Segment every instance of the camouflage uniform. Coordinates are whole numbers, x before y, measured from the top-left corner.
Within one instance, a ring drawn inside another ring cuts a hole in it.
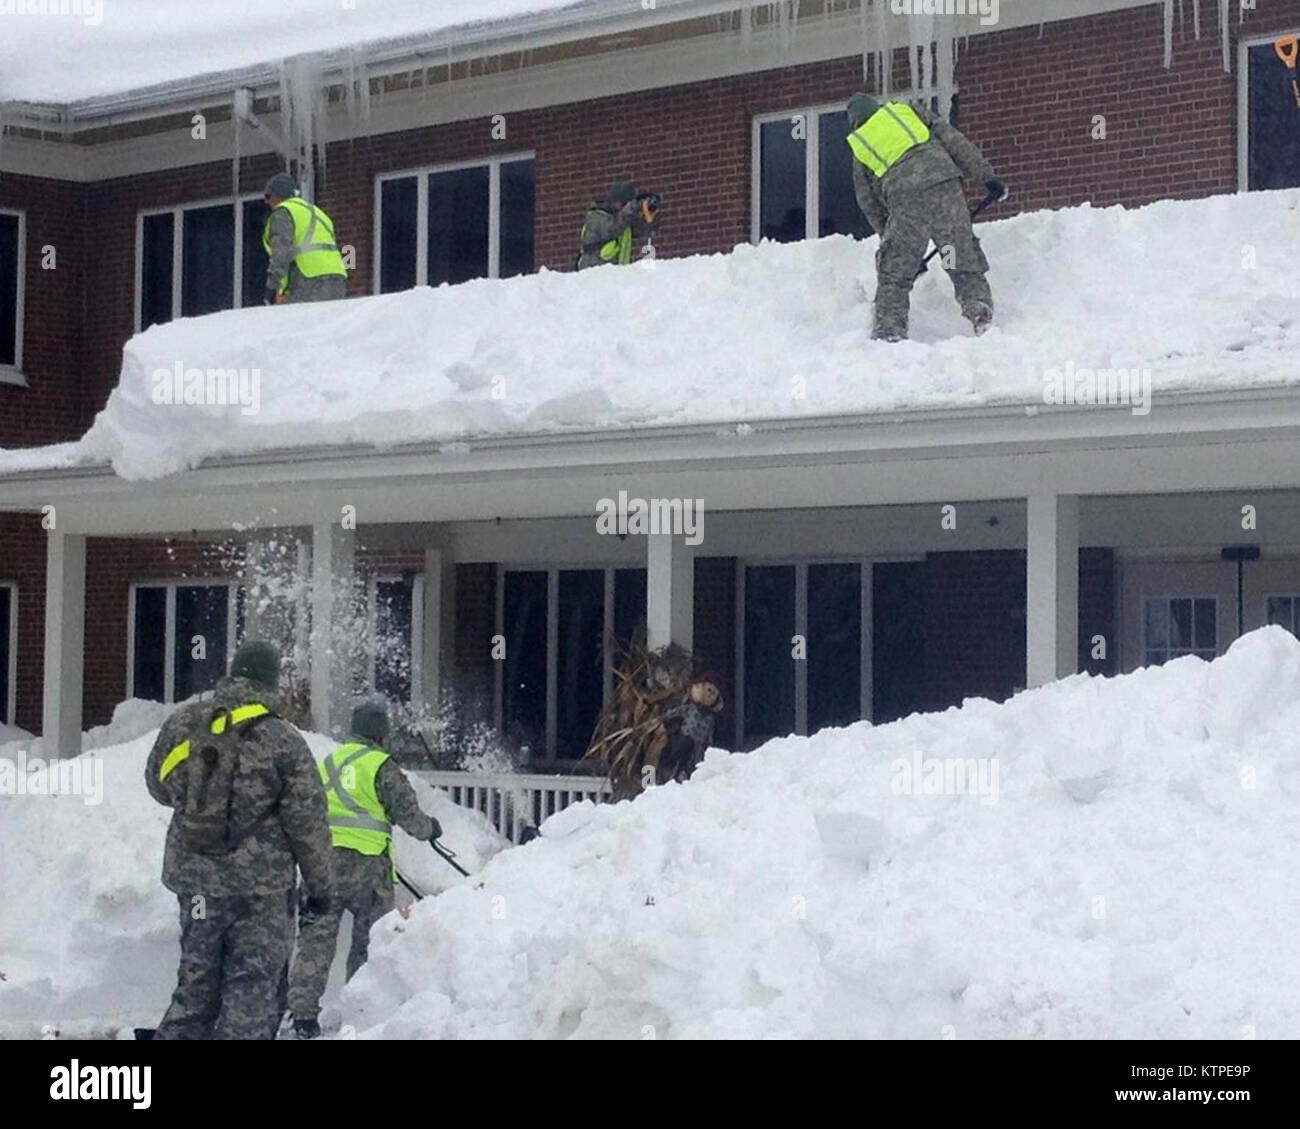
[[[295,235],[293,217],[286,208],[278,207],[271,212],[270,223],[271,252],[268,266],[266,288],[269,292],[278,288],[281,280],[288,274],[288,297],[291,304],[346,298],[346,277],[339,275],[323,275],[312,278],[303,276],[294,262]]]
[[[182,934],[177,988],[156,1034],[157,1039],[272,1038],[277,1027],[276,982],[289,951],[296,867],[301,869],[306,890],[314,897],[328,897],[331,890],[331,852],[324,791],[315,763],[302,737],[287,722],[274,718],[257,725],[240,744],[240,766],[235,780],[236,800],[245,811],[269,813],[242,842],[224,856],[199,855],[184,844],[175,816],[168,829],[162,873],[163,884],[178,895]],[[184,706],[165,722],[146,762],[145,783],[154,800],[173,808],[183,803],[184,774],[178,772],[159,782],[161,762],[175,746],[207,728],[215,710],[260,702],[274,711],[278,693],[245,678],[224,678],[217,686],[213,700]]]
[[[632,217],[622,215],[620,211],[621,205],[607,201],[593,203],[586,212],[580,238],[581,247],[577,265],[578,270],[609,264],[615,260],[601,259],[600,248],[610,241],[617,241],[627,229],[634,226]]]
[[[990,267],[974,232],[962,185],[963,176],[981,185],[996,174],[977,147],[960,132],[924,107],[913,107],[931,131],[931,140],[912,148],[880,179],[858,159],[852,161],[856,198],[869,223],[881,236],[876,258],[878,281],[876,294],[874,337],[893,340],[907,337],[910,295],[930,239],[939,247],[963,313],[969,320],[993,311],[993,298],[985,275]]]
[[[328,912],[302,921],[289,986],[289,1006],[295,1020],[316,1018],[336,949],[343,909],[347,909],[354,917],[346,973],[349,980],[367,960],[370,929],[376,921],[394,908],[392,865],[389,854],[368,856],[349,848],[336,846],[334,853],[335,894]],[[391,757],[381,766],[375,778],[375,791],[390,821],[418,840],[430,840],[434,833],[433,821],[420,810],[414,790]]]

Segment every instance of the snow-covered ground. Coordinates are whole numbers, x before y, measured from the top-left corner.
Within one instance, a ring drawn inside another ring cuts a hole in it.
[[[1300,751],[1300,643],[1278,627],[1249,634],[1211,665],[1193,657],[1107,681],[1079,675],[997,705],[979,699],[943,713],[777,740],[746,756],[712,752],[689,784],[658,787],[630,804],[573,807],[543,824],[541,841],[497,856],[477,879],[417,905],[403,931],[379,930],[368,964],[342,993],[343,1018],[364,1037],[944,1037],[1293,1038],[1300,1034],[1300,977],[1293,946],[1300,929]],[[899,793],[900,764],[920,763],[987,757],[984,795]]]
[[[34,1038],[47,1025],[67,1036],[108,1037],[124,1026],[156,1026],[174,989],[179,933],[175,898],[159,880],[169,812],[150,798],[143,782],[144,765],[162,719],[171,708],[135,700],[118,707],[111,725],[86,733],[82,761],[101,760],[103,793],[98,803],[82,795],[0,795],[0,1037]],[[421,806],[443,824],[443,843],[458,853],[458,861],[473,874],[506,845],[482,816],[455,805],[441,792],[414,778]],[[422,892],[433,893],[465,880],[428,848],[396,830],[398,868]],[[334,1004],[343,975],[341,949],[324,1002],[327,1023],[337,1016]],[[20,751],[37,758],[41,742],[15,742],[0,748],[0,756],[18,765]],[[328,736],[303,733],[318,759],[337,746]],[[399,905],[411,901],[399,887]]]
[[[1300,227],[1300,189],[1154,204],[1137,210],[1085,206],[1023,215],[979,227],[991,262],[998,323],[984,338],[975,339],[953,303],[951,283],[936,267],[919,283],[913,302],[913,340],[895,345],[869,341],[875,246],[839,237],[787,245],[740,246],[730,254],[638,263],[635,267],[479,281],[331,304],[232,311],[152,328],[127,343],[119,385],[81,443],[0,453],[0,473],[109,461],[127,479],[155,478],[221,455],[348,443],[383,446],[418,441],[462,442],[493,435],[696,423],[732,425],[746,420],[1003,402],[1043,406],[1050,385],[1090,370],[1148,371],[1153,394],[1300,382],[1300,285],[1291,244],[1277,235]],[[177,369],[226,369],[258,372],[254,407],[157,403],[154,394]],[[588,347],[597,326],[603,347]]]

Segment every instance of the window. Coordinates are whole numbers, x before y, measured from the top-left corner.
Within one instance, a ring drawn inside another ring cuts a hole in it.
[[[261,197],[243,197],[237,210],[229,201],[196,204],[142,213],[139,218],[138,239],[137,330],[182,317],[191,317],[228,309],[261,304],[268,258],[261,241],[268,210]]]
[[[0,210],[0,380],[16,380],[22,365],[25,240],[25,217],[20,213]]]
[[[753,161],[752,240],[768,239],[785,242],[844,233],[860,240],[872,232],[855,199],[852,170],[853,157],[846,141],[849,131],[847,114],[842,106],[822,106],[764,115],[754,118],[752,142]],[[949,119],[956,122],[956,99]],[[930,104],[937,110],[940,98],[934,97]],[[907,95],[893,95],[894,100],[906,101]]]
[[[483,277],[511,277],[533,271],[534,219],[534,159],[529,154],[380,176],[376,186],[376,291],[386,293],[424,285],[452,284]]]
[[[741,580],[740,697],[738,744],[750,749],[774,737],[851,724],[870,713],[868,617],[863,593],[864,563],[753,564],[744,566]],[[796,636],[803,638],[803,658],[795,658]]]
[[[1300,596],[1292,595],[1268,596],[1266,602],[1266,622],[1270,625],[1279,625],[1285,628],[1293,634],[1300,637],[1300,626],[1297,622],[1297,613],[1300,609]]]
[[[391,702],[407,703],[418,702],[421,697],[421,645],[423,627],[424,575],[411,572],[376,576],[370,584],[371,634],[373,645],[369,675],[369,690],[384,695]]]
[[[1300,112],[1291,83],[1292,74],[1276,54],[1273,36],[1265,41],[1249,41],[1242,46],[1244,64],[1240,69],[1239,108],[1240,188],[1252,190],[1273,189],[1300,186]]]
[[[11,583],[0,583],[0,724],[14,724],[16,706],[17,586]]]
[[[646,569],[586,568],[503,569],[498,606],[498,633],[505,637],[505,662],[499,664],[497,698],[499,727],[514,745],[531,749],[531,759],[577,760],[586,752],[601,709],[612,689],[611,656],[604,643],[609,636],[626,641],[646,619]]]
[[[1160,597],[1144,599],[1144,645],[1146,666],[1159,665],[1170,659],[1190,654],[1209,660],[1217,656],[1217,600],[1212,597]]]
[[[242,634],[244,615],[242,590],[230,581],[198,582],[183,581],[132,586],[131,597],[128,696],[173,703],[212,689],[227,671],[237,638]]]

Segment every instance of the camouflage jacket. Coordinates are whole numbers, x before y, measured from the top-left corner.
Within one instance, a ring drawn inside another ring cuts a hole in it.
[[[595,202],[588,208],[580,234],[580,251],[577,266],[579,270],[594,266],[605,265],[614,260],[601,259],[600,250],[607,242],[618,240],[625,230],[634,226],[632,218],[621,215],[618,206],[609,203]]]
[[[386,812],[390,823],[400,827],[414,838],[428,841],[433,833],[433,822],[420,808],[413,788],[398,765],[390,756],[381,766],[375,778],[376,793]]]
[[[163,885],[177,894],[202,894],[210,896],[269,895],[289,890],[295,884],[295,864],[301,871],[308,896],[327,896],[332,892],[331,851],[325,795],[316,764],[302,736],[287,722],[275,717],[257,725],[241,746],[240,770],[234,782],[249,810],[264,808],[269,813],[233,851],[222,857],[203,856],[184,846],[174,817],[168,829],[162,872]],[[212,700],[182,706],[164,724],[146,762],[145,783],[155,801],[172,808],[181,800],[172,781],[158,781],[163,758],[180,743],[205,731],[215,709],[260,703],[275,711],[278,695],[247,679],[228,677],[218,683]]]
[[[887,223],[891,201],[896,205],[905,196],[950,179],[964,179],[981,184],[996,174],[977,146],[955,128],[926,108],[913,105],[914,109],[931,131],[931,140],[910,149],[881,179],[856,158],[852,160],[855,192],[859,206],[875,231],[883,232]]]

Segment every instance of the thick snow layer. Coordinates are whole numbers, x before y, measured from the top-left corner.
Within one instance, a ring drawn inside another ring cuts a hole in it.
[[[496,857],[476,880],[418,904],[401,929],[376,932],[369,962],[342,994],[343,1018],[367,1037],[1000,1037],[1293,1038],[1300,1034],[1300,974],[1292,955],[1300,921],[1300,828],[1294,815],[1300,795],[1300,643],[1278,627],[1246,636],[1212,665],[1191,657],[1108,681],[1079,675],[997,705],[979,699],[943,713],[776,740],[747,756],[712,751],[692,781],[656,788],[629,804],[572,807],[543,824],[541,840]],[[920,758],[927,781],[931,762],[987,757],[984,795],[899,793],[900,767]]]
[[[741,245],[730,254],[643,262],[631,267],[480,281],[337,303],[232,311],[151,328],[127,343],[120,384],[80,445],[0,454],[0,473],[109,460],[123,478],[154,478],[224,455],[349,443],[381,445],[575,429],[703,423],[1004,402],[1042,405],[1055,369],[1065,382],[1084,370],[1131,370],[1158,395],[1179,390],[1296,383],[1300,378],[1300,290],[1291,245],[1277,234],[1300,226],[1300,190],[1156,203],[1140,209],[1082,207],[1033,213],[981,226],[998,312],[995,329],[977,340],[955,306],[950,281],[936,267],[918,284],[913,300],[912,341],[889,344],[869,340],[875,245],[838,237],[796,244]],[[225,382],[226,404],[156,403],[187,388],[179,370],[244,370],[244,384]]]
[[[224,0],[219,4],[203,4],[188,0],[0,0],[3,35],[0,39],[0,100],[70,101],[279,60],[307,52],[334,50],[378,41],[430,35],[464,28],[466,33],[496,22],[569,8],[610,8],[612,0],[276,0]]]
[[[0,982],[0,1037],[33,1037],[48,1024],[67,1036],[107,1036],[122,1026],[156,1026],[174,987],[179,935],[176,898],[161,885],[160,875],[168,813],[146,793],[142,771],[166,707],[137,701],[120,705],[111,726],[85,735],[88,751],[77,761],[102,764],[100,802],[86,803],[93,795],[0,794]],[[456,806],[441,792],[415,779],[422,807],[441,821],[444,843],[458,853],[458,860],[473,875],[506,844],[478,813]],[[433,893],[465,880],[429,849],[397,829],[396,846],[398,868],[422,892]],[[39,741],[4,745],[0,756],[19,765],[18,752],[28,752],[26,777],[48,777],[29,758],[39,756]],[[327,755],[337,744],[320,734],[303,734],[317,759]],[[326,997],[328,1019],[342,978],[341,963],[336,963],[336,978]],[[133,731],[139,735],[110,746],[104,737]],[[140,727],[151,712],[155,718],[151,731]],[[409,900],[399,888],[399,905]]]

